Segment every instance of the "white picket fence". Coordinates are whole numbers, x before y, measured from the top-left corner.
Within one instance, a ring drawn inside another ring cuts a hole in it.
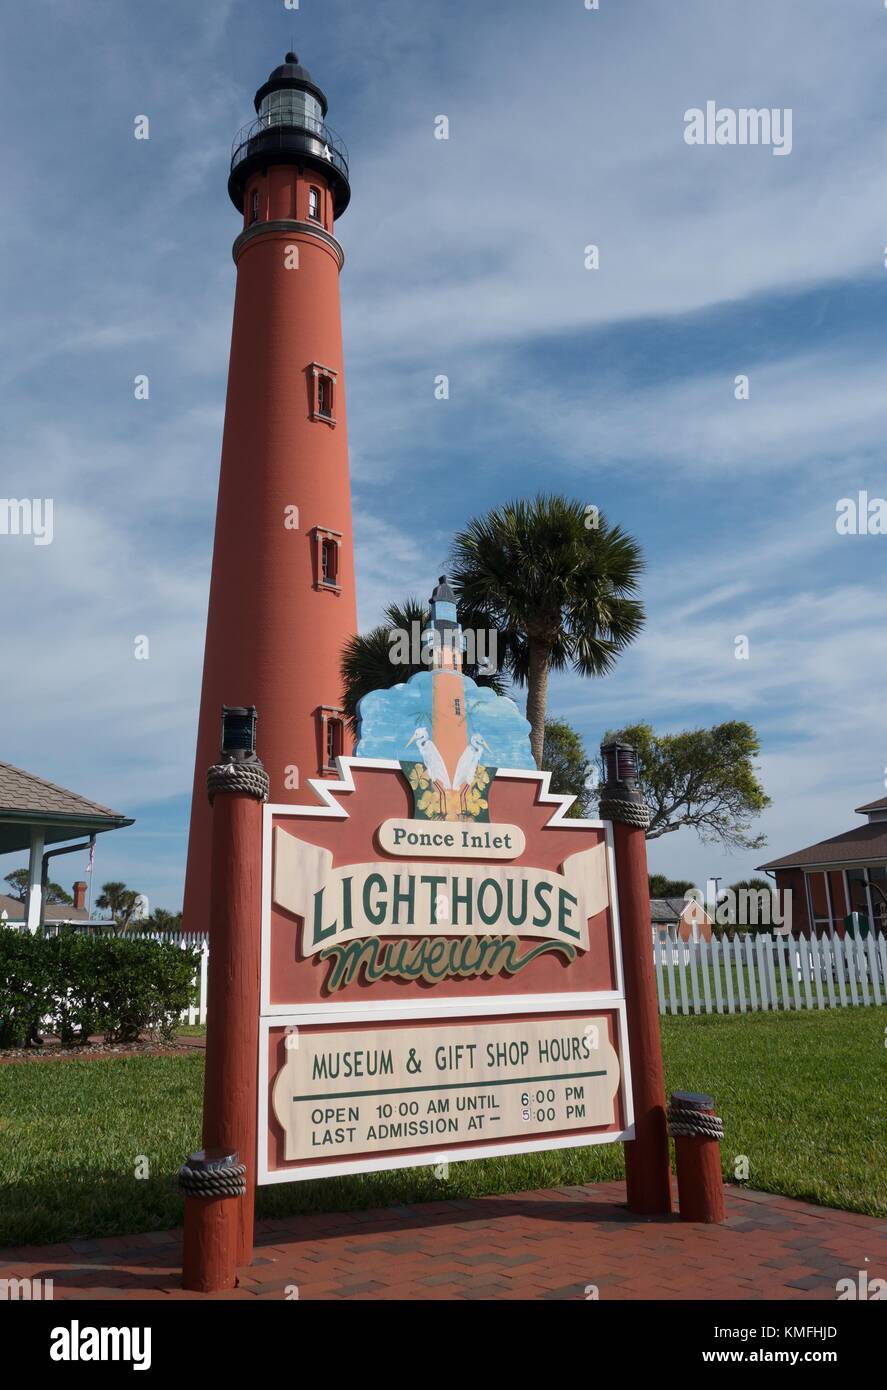
[[[660,933],[652,942],[660,1014],[688,1014],[824,1008],[880,1004],[887,1002],[887,938],[870,934],[865,940],[824,936],[801,938],[748,933],[734,937],[694,942],[674,941]]]

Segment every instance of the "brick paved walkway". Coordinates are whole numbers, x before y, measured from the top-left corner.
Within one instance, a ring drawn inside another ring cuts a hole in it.
[[[601,1299],[835,1299],[837,1279],[866,1270],[870,1278],[887,1276],[887,1222],[752,1191],[728,1188],[728,1223],[719,1227],[634,1218],[624,1210],[624,1184],[610,1183],[380,1210],[295,1217],[258,1223],[256,1263],[241,1272],[240,1287],[221,1298],[282,1300],[297,1286],[299,1299],[583,1299],[594,1284]],[[201,1298],[178,1288],[181,1231],[0,1251],[0,1277],[53,1278],[55,1298]]]

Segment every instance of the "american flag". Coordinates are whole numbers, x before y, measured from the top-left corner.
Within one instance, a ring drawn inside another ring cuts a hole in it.
[[[95,851],[95,845],[90,845],[88,864],[85,871],[87,873],[93,872]]]

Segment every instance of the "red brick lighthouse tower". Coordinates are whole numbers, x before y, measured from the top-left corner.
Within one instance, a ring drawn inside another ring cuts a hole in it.
[[[209,605],[184,908],[185,929],[197,932],[208,927],[209,815],[204,774],[218,756],[221,704],[255,706],[258,711],[258,752],[269,775],[272,802],[304,801],[308,779],[329,772],[338,753],[350,751],[341,710],[340,654],[356,625],[356,614],[339,291],[343,253],[332,227],[350,201],[347,152],[326,123],[327,99],[294,53],[289,53],[254,96],[257,118],[235,138],[228,190],[244,224],[232,247],[237,277]]]

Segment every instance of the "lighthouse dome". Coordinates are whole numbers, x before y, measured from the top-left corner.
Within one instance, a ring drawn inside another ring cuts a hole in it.
[[[342,215],[350,199],[350,189],[347,151],[341,139],[326,124],[327,98],[294,52],[287,52],[284,62],[274,69],[255,95],[256,118],[237,133],[233,144],[229,180],[229,195],[239,211],[243,211],[246,184],[252,175],[273,165],[288,165],[317,170],[332,190],[334,218]]]
[[[297,54],[291,51],[285,55],[284,63],[275,68],[255,94],[255,109],[260,116],[266,116],[275,111],[280,112],[291,110],[297,115],[301,113],[319,121],[325,117],[328,107],[327,99],[308,71],[300,62]]]

